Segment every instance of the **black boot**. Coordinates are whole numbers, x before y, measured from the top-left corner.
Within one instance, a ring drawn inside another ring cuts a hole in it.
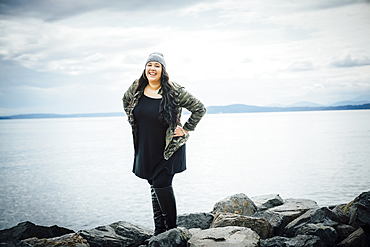
[[[158,199],[159,203],[163,216],[164,216],[167,229],[168,230],[172,229],[177,227],[177,216],[176,203],[172,185],[170,185],[170,186],[162,188],[154,188],[155,193]]]
[[[154,189],[152,185],[151,188],[151,196],[152,200],[153,216],[155,229],[154,236],[156,236],[166,231],[165,220],[165,218],[163,217],[161,209],[156,195]]]

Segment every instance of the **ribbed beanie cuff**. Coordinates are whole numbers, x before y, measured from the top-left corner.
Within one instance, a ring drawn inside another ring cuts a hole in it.
[[[154,52],[150,54],[146,62],[145,67],[148,62],[153,61],[161,63],[163,67],[166,67],[166,64],[162,53],[156,52]]]

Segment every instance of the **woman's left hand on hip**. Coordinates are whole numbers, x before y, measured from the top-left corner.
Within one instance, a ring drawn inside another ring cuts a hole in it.
[[[186,132],[187,134],[187,131],[182,128],[182,127],[178,125],[175,129],[174,134],[173,138],[174,137],[179,137],[185,135]]]

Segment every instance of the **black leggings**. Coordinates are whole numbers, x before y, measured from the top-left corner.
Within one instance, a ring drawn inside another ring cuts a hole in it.
[[[148,183],[154,187],[155,188],[162,188],[167,187],[171,185],[172,185],[172,181],[174,176],[174,174],[163,174],[159,173],[153,180],[148,180]]]

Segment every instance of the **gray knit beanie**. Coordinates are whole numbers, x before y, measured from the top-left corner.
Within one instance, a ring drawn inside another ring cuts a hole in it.
[[[151,61],[155,61],[161,63],[163,67],[166,67],[166,64],[162,53],[156,52],[154,52],[150,54],[146,62],[145,67],[147,63]]]

